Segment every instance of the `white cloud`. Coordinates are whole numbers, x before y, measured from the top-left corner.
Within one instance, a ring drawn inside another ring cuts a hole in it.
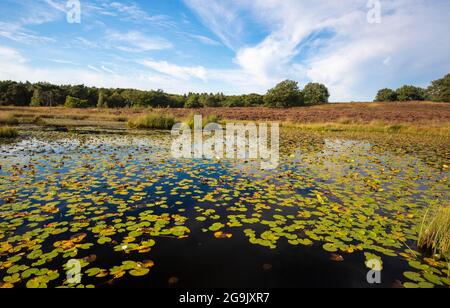
[[[158,50],[169,49],[174,46],[168,41],[162,38],[156,37],[150,37],[138,31],[130,31],[125,33],[114,31],[109,31],[106,36],[111,46],[120,50],[128,52],[141,52],[145,51]]]
[[[0,60],[1,58],[3,62],[20,63],[22,63],[21,64],[26,62],[26,59],[16,50],[11,48],[0,46]]]
[[[92,65],[86,67],[76,66],[69,66],[53,68],[39,68],[33,67],[21,53],[14,49],[6,47],[0,45],[0,80],[12,80],[21,81],[40,82],[44,81],[56,84],[83,84],[90,86],[112,88],[133,88],[145,90],[162,89],[171,93],[186,93],[190,91],[194,91],[201,92],[204,88],[203,82],[197,83],[181,78],[175,77],[157,72],[153,73],[148,70],[139,71],[127,69],[123,66],[119,73],[112,74],[110,70],[103,65],[99,68]],[[190,74],[202,77],[201,70],[197,71],[194,67],[193,70],[187,69],[185,74]],[[175,71],[174,76],[178,75]]]
[[[102,73],[102,71],[94,66],[92,65],[88,65],[87,67],[92,70],[98,73]]]
[[[214,46],[219,46],[222,44],[210,38],[205,36],[192,34],[189,36],[204,44]]]
[[[52,38],[40,35],[38,35],[34,32],[26,29],[23,26],[16,24],[1,22],[0,20],[0,37],[4,37],[13,41],[27,44],[36,43],[48,43],[56,41]]]
[[[449,35],[450,20],[445,12],[450,12],[450,2],[441,0],[431,2],[424,0],[382,0],[382,24],[368,24],[366,1],[356,0],[339,1],[319,0],[243,0],[233,6],[228,3],[206,0],[184,0],[199,16],[205,25],[228,45],[236,49],[235,63],[240,67],[232,72],[242,76],[252,80],[253,84],[248,86],[249,91],[271,86],[282,79],[290,78],[305,83],[310,81],[323,82],[331,89],[332,99],[336,101],[351,100],[367,100],[373,97],[377,89],[393,83],[400,84],[411,80],[419,82],[425,78],[436,78],[450,71],[450,41],[443,38]],[[230,41],[239,41],[243,23],[242,15],[256,21],[264,28],[268,29],[269,34],[257,44],[240,44],[237,49]],[[237,26],[229,27],[230,23]]]
[[[120,15],[126,20],[132,21],[140,23],[149,22],[161,25],[174,25],[167,16],[161,15],[157,15],[151,16],[144,10],[135,3],[127,5],[123,3],[117,2],[113,2],[108,5],[112,8]]]
[[[66,5],[67,1],[62,1],[48,0],[44,0],[49,6],[61,12],[66,13],[67,11]]]
[[[103,65],[101,67],[103,71],[104,71],[111,74],[115,74],[116,73],[112,70]]]
[[[262,92],[285,78],[298,80],[302,84],[310,81],[323,82],[329,87],[334,101],[371,99],[379,88],[400,86],[405,83],[423,84],[450,72],[450,40],[444,39],[448,36],[450,3],[446,0],[436,0],[432,2],[424,0],[382,0],[382,24],[369,24],[366,19],[367,9],[365,0],[330,1],[326,0],[248,0],[232,1],[210,0],[184,0],[185,4],[192,9],[211,33],[197,32],[201,34],[185,34],[203,44],[218,46],[222,43],[234,52],[234,67],[219,62],[216,66],[175,65],[153,55],[153,59],[139,62],[147,69],[136,68],[136,53],[172,49],[174,54],[184,54],[193,57],[187,50],[173,48],[173,44],[163,37],[147,35],[143,27],[136,31],[107,31],[105,36],[95,40],[89,35],[78,34],[71,42],[77,48],[83,47],[108,52],[114,49],[127,52],[123,57],[129,61],[130,67],[96,65],[92,67],[73,67],[53,69],[38,69],[35,62],[27,62],[19,52],[3,46],[0,50],[0,79],[13,79],[47,80],[57,83],[83,83],[95,85],[144,88],[160,88],[177,93],[192,91],[223,91],[227,93]],[[53,40],[29,30],[34,25],[55,20],[63,16],[63,0],[38,0],[47,3],[43,8],[12,24],[0,21],[0,36],[18,42],[45,46]],[[171,25],[170,19],[163,16],[152,16],[136,4],[105,0],[83,1],[83,13],[91,21],[100,14],[136,24]]]
[[[184,80],[188,80],[193,77],[199,79],[206,81],[206,72],[205,68],[200,66],[194,67],[180,66],[163,61],[144,60],[144,61],[139,62],[143,65],[153,70],[158,72],[175,78]]]
[[[240,36],[245,25],[239,17],[239,2],[234,0],[232,4],[228,1],[212,0],[184,0],[184,3],[199,16],[202,22],[220,39],[223,44],[231,49],[236,50],[240,42]]]

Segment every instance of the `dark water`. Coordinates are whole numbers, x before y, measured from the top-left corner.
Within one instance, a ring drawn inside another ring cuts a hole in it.
[[[423,211],[433,203],[449,201],[448,171],[432,167],[415,155],[397,154],[387,148],[376,148],[369,142],[328,139],[320,141],[296,138],[284,148],[280,168],[270,171],[259,171],[257,162],[192,160],[176,160],[171,158],[169,151],[171,140],[167,133],[160,132],[147,136],[118,136],[112,135],[84,136],[65,133],[42,133],[22,141],[1,146],[0,194],[0,281],[12,281],[12,286],[25,287],[30,280],[44,281],[46,286],[78,286],[67,284],[65,265],[69,259],[81,259],[91,256],[82,269],[99,268],[107,272],[106,277],[83,277],[79,286],[116,287],[395,287],[409,281],[402,273],[409,271],[418,272],[408,264],[413,261],[426,265],[422,256],[400,256],[414,250]],[[147,259],[155,264],[145,276],[136,277],[127,272],[122,277],[113,277],[112,268],[128,260],[144,264]],[[372,285],[367,282],[366,252],[375,253],[383,261],[382,280],[380,284]],[[149,252],[132,249],[115,250],[116,246],[142,243],[151,239],[156,242]],[[26,271],[33,268],[58,271],[58,278],[48,281],[42,273],[26,275]],[[427,268],[445,286],[444,261]],[[322,247],[326,242],[337,246],[335,251],[327,251]],[[97,229],[110,228],[113,234],[101,236]],[[82,242],[69,242],[79,233],[84,234]],[[136,237],[130,236],[134,226],[141,223]],[[86,249],[72,246],[86,243],[94,244]],[[251,230],[256,234],[252,241],[244,230]],[[33,251],[38,251],[36,259],[26,257]],[[61,241],[69,241],[66,248],[58,248]],[[217,230],[209,228],[216,223],[224,224]],[[186,227],[182,235],[175,231],[177,227]],[[106,243],[97,243],[103,236],[111,240]],[[312,243],[300,244],[294,241],[308,239]],[[44,255],[54,251],[57,255],[48,259]],[[216,236],[219,230],[229,237]],[[331,260],[337,256],[341,258],[340,262]]]

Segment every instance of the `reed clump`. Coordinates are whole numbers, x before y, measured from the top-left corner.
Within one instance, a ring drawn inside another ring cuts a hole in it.
[[[132,119],[128,121],[128,127],[135,129],[150,129],[171,130],[174,125],[177,122],[175,117],[171,115],[163,113],[157,113],[153,112],[148,114]]]
[[[450,260],[450,205],[445,206],[435,206],[427,211],[424,217],[419,236],[418,245],[422,250],[430,252],[434,254],[440,254]]]

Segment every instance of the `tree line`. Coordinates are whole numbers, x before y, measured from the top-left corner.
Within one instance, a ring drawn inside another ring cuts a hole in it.
[[[450,102],[450,73],[441,79],[435,80],[431,84],[427,89],[410,85],[406,85],[399,88],[395,90],[387,88],[379,90],[375,99],[376,102],[384,102],[407,101],[424,101],[426,100],[438,102]]]
[[[83,85],[56,85],[48,83],[38,83],[7,81],[0,81],[0,106],[31,106],[35,107],[44,106],[48,107],[59,106],[64,106],[72,108],[114,108],[135,107],[192,108],[215,107],[256,107],[260,106],[275,107],[289,107],[327,103],[330,95],[325,85],[314,83],[307,84],[302,91],[295,81],[287,80],[280,83],[264,95],[256,94],[236,95],[232,96],[221,93],[190,93],[183,95],[168,94],[161,90],[144,91],[133,89],[114,89],[90,87]]]

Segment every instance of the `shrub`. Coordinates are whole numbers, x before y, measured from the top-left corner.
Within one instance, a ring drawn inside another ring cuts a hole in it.
[[[89,103],[88,100],[84,100],[70,96],[67,96],[66,98],[65,107],[70,108],[87,108],[89,107]]]
[[[375,101],[378,102],[393,102],[398,100],[398,97],[397,92],[391,89],[386,88],[378,91]]]
[[[427,96],[428,96],[430,100],[438,102],[450,102],[450,74],[447,74],[444,78],[437,80],[433,81],[429,88],[428,86],[427,92]]]
[[[308,105],[312,105],[322,103],[328,103],[328,100],[330,96],[329,92],[326,86],[322,84],[316,83],[310,83],[305,86],[303,93],[304,103]]]
[[[267,92],[264,99],[265,105],[269,107],[284,108],[296,106],[299,106],[303,104],[303,97],[302,93],[299,89],[297,82],[289,80],[287,80],[280,83],[275,87]]]
[[[9,127],[0,127],[0,138],[14,138],[18,136],[18,133],[16,129]]]
[[[426,94],[424,89],[418,87],[406,85],[396,90],[399,102],[400,101],[421,101],[425,100],[425,94]]]
[[[169,130],[173,127],[176,122],[176,120],[174,116],[162,113],[154,113],[154,112],[128,121],[128,127],[138,129],[156,129]]]

